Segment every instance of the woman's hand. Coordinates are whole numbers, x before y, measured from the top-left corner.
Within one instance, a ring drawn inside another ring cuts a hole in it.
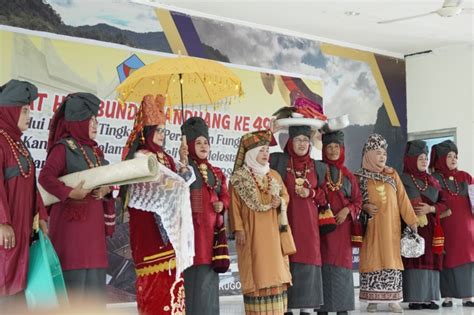
[[[310,197],[309,196],[310,194],[310,190],[307,188],[303,188],[305,187],[295,190],[296,194],[297,193],[299,197],[304,198]]]
[[[336,224],[338,225],[342,224],[346,220],[347,216],[350,212],[350,210],[346,207],[345,207],[339,211],[335,216]]]
[[[373,217],[378,212],[378,208],[374,205],[369,203],[367,203],[362,206],[362,210],[368,214]]]
[[[278,208],[281,204],[281,198],[277,196],[272,196],[272,202],[271,200],[272,206],[272,208]]]
[[[417,233],[417,224],[412,224],[414,225],[409,225],[409,228],[415,233]]]
[[[79,184],[70,191],[69,196],[70,199],[78,200],[82,200],[92,191],[89,189],[84,189],[83,186],[85,182],[83,179]]]
[[[47,223],[45,220],[40,219],[39,222],[39,227],[42,231],[44,235],[48,235],[49,231]]]
[[[13,249],[16,245],[15,233],[11,225],[7,224],[0,224],[0,246],[2,246],[6,249]]]
[[[92,196],[97,200],[103,199],[107,194],[109,194],[111,190],[110,189],[108,186],[100,186],[102,187],[97,188],[92,191]]]
[[[238,245],[245,245],[246,241],[245,233],[242,231],[235,231],[234,234],[237,246]]]
[[[217,201],[213,203],[214,211],[217,213],[219,213],[223,211],[224,206],[222,201]]]
[[[435,207],[423,202],[421,202],[416,206],[413,208],[418,216],[423,215],[425,215],[429,213],[435,213],[436,211]]]

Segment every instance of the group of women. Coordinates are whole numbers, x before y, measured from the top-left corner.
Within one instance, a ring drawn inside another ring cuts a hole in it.
[[[363,232],[360,254],[360,300],[368,303],[367,311],[376,312],[379,303],[387,303],[391,312],[401,312],[400,301],[408,302],[411,309],[436,308],[440,295],[445,298],[443,306],[452,307],[452,298],[462,298],[464,306],[474,306],[474,217],[468,189],[474,182],[469,174],[457,169],[457,148],[453,142],[445,141],[433,147],[431,157],[432,174],[428,173],[427,145],[422,141],[407,142],[402,176],[387,165],[387,141],[379,134],[370,135],[363,148],[362,168],[354,174],[344,166],[345,151],[343,131],[323,133],[323,162],[311,158],[311,139],[314,131],[310,125],[289,126],[289,139],[282,153],[270,153],[270,146],[276,144],[271,131],[256,131],[244,135],[241,140],[229,186],[222,171],[208,160],[210,149],[208,125],[199,117],[189,118],[182,126],[183,139],[176,162],[164,149],[166,124],[163,96],[146,95],[143,100],[126,147],[126,160],[141,154],[154,154],[159,162],[183,178],[189,184],[194,231],[195,254],[193,266],[176,276],[175,254],[159,215],[129,207],[130,243],[137,276],[136,287],[138,309],[141,314],[219,314],[219,277],[212,267],[213,259],[214,232],[224,227],[224,213],[228,211],[231,232],[235,236],[240,278],[246,314],[302,314],[335,312],[345,314],[354,309],[354,291],[352,269],[352,240],[361,223]],[[109,187],[101,187],[91,191],[83,188],[83,183],[71,188],[57,179],[64,175],[108,164],[96,141],[99,98],[89,93],[68,94],[51,120],[46,163],[39,176],[39,184],[61,201],[46,211],[37,192],[31,156],[19,137],[27,128],[28,106],[37,96],[36,88],[31,83],[13,80],[0,89],[0,176],[0,263],[6,266],[0,273],[0,304],[19,294],[25,289],[30,228],[34,214],[39,213],[42,229],[49,235],[59,257],[72,304],[81,305],[87,298],[104,302],[107,263],[106,236],[111,235],[115,219],[114,201]],[[425,254],[418,258],[402,259],[400,252],[401,231],[406,225],[425,239]],[[322,219],[334,215],[334,226],[328,230]],[[122,188],[121,195],[126,207],[127,188]],[[290,243],[296,250],[291,252],[286,250]]]

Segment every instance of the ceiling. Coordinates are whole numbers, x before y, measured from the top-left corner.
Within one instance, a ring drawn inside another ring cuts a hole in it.
[[[369,1],[351,0],[312,0],[302,1],[298,0],[284,1],[217,0],[211,1],[189,0],[132,0],[132,2],[145,3],[186,13],[226,21],[248,25],[285,33],[369,50],[399,57],[410,54],[452,45],[474,43],[473,32],[474,14],[462,13],[455,17],[444,18],[434,14],[407,21],[402,21],[390,24],[378,24],[379,21],[425,13],[439,9],[443,5],[443,0],[420,0],[416,1],[398,0],[373,0]],[[461,7],[474,8],[474,0],[464,0]]]

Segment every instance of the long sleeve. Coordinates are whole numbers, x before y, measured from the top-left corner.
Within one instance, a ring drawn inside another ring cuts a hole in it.
[[[241,231],[243,231],[243,223],[241,215],[241,211],[242,203],[240,197],[236,191],[231,185],[230,190],[231,200],[229,210],[229,217],[231,229],[232,232]]]
[[[225,176],[219,168],[219,171],[215,173],[217,173],[220,179],[221,185],[219,196],[219,201],[223,202],[224,208],[225,209],[229,209],[230,203],[231,203],[230,196],[227,185],[227,181]]]
[[[66,167],[66,153],[64,145],[56,145],[49,154],[46,160],[45,165],[40,174],[39,178],[39,182],[45,190],[52,194],[58,198],[62,201],[64,201],[68,198],[69,194],[73,188],[67,186],[62,182],[58,178],[62,176]]]
[[[7,196],[5,186],[4,173],[3,171],[5,167],[4,154],[4,153],[1,147],[0,150],[0,224],[11,224],[10,208],[7,202]]]
[[[394,178],[396,183],[397,191],[397,198],[400,214],[404,222],[408,225],[412,225],[417,223],[417,217],[415,213],[412,205],[408,196],[406,192],[403,184],[398,174],[394,170]]]
[[[355,177],[354,175],[350,174],[348,177],[351,184],[351,197],[350,202],[347,206],[347,207],[350,211],[351,216],[352,220],[356,220],[361,210],[362,204],[362,197],[359,186],[358,181]]]

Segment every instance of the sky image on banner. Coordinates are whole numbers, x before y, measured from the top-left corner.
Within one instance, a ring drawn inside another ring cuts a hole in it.
[[[153,62],[164,56],[93,44],[88,41],[72,41],[54,36],[40,36],[0,30],[0,39],[3,47],[0,60],[5,65],[0,72],[0,77],[2,84],[11,78],[31,81],[38,87],[40,97],[31,105],[32,117],[29,130],[23,135],[23,141],[32,154],[39,171],[43,167],[45,161],[49,121],[66,94],[79,91],[96,94],[102,100],[98,116],[99,125],[97,140],[107,159],[112,163],[120,161],[124,146],[132,127],[139,104],[127,103],[122,107],[116,99],[115,88],[129,75],[142,66]],[[214,106],[199,106],[185,107],[184,118],[199,116],[203,118],[210,128],[210,160],[212,164],[222,168],[228,179],[232,171],[241,136],[246,132],[270,128],[270,116],[280,107],[289,105],[296,95],[301,95],[322,103],[323,86],[321,80],[300,78],[235,67],[230,68],[241,80],[245,95],[229,104]],[[115,236],[108,242],[110,266],[108,272],[108,284],[115,301],[130,301],[134,299],[134,281],[135,273],[130,253],[128,234],[128,226],[127,222],[118,225]],[[173,156],[177,157],[181,137],[180,126],[183,120],[180,107],[167,108],[168,118],[165,141],[166,150]],[[222,276],[221,286],[222,294],[240,294],[235,249],[231,243],[232,266],[230,271]]]

